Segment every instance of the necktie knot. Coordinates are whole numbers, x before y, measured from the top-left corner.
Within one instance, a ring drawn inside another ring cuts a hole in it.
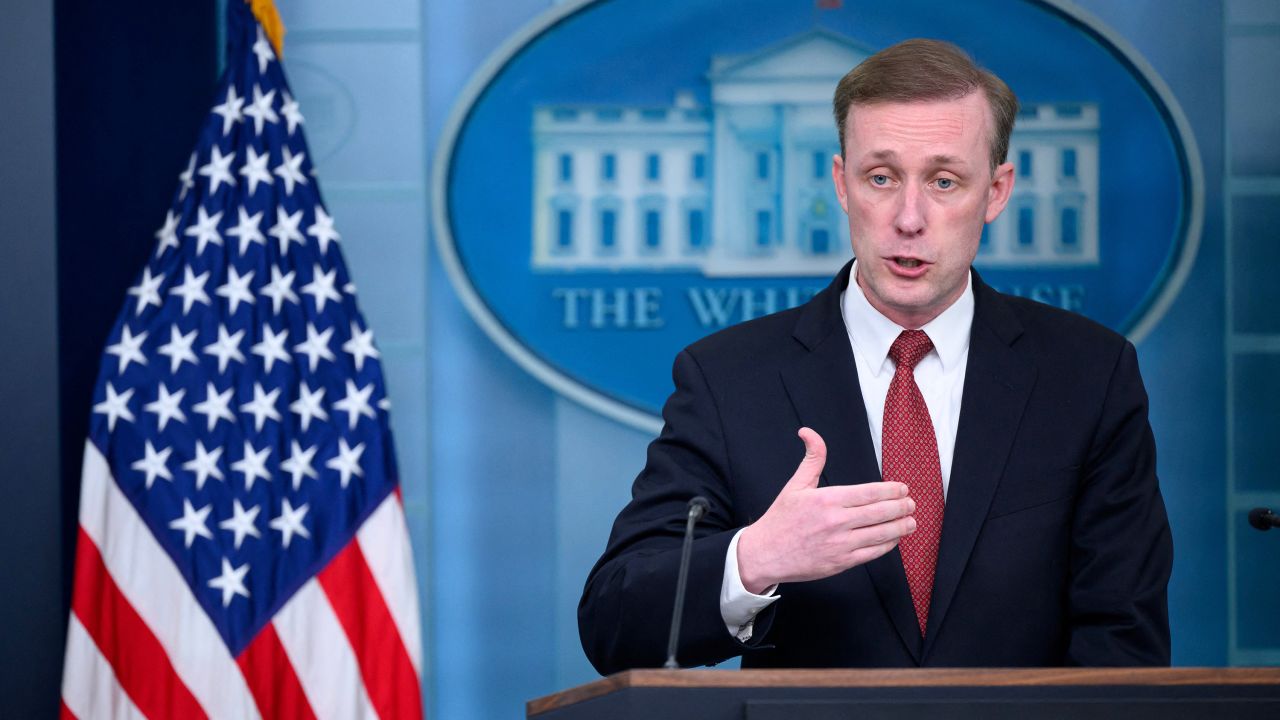
[[[893,343],[889,351],[889,355],[899,367],[904,366],[913,369],[923,357],[929,353],[935,346],[925,332],[918,330],[904,330]]]

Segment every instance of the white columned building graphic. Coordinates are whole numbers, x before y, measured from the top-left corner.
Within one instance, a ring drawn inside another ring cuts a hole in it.
[[[874,51],[835,33],[816,29],[747,55],[712,57],[707,76],[710,105],[698,104],[692,91],[679,92],[671,106],[563,105],[537,107],[533,115],[534,185],[531,268],[538,271],[680,271],[715,276],[828,276],[851,255],[846,219],[835,196],[829,169],[839,146],[831,114],[831,94],[840,77]],[[1098,265],[1098,109],[1095,104],[1063,102],[1024,106],[1011,141],[1010,154],[1017,176],[1014,195],[1002,216],[985,230],[976,263],[981,267],[1081,267]]]

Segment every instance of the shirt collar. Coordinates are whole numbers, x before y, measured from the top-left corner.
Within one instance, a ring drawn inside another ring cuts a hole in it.
[[[892,344],[904,329],[883,315],[870,304],[857,282],[857,260],[850,272],[850,280],[841,300],[842,313],[854,352],[859,356],[877,378],[887,366],[888,353]],[[966,277],[966,286],[961,296],[938,316],[921,328],[929,337],[941,362],[944,371],[949,371],[967,355],[974,310],[974,300],[971,274]]]

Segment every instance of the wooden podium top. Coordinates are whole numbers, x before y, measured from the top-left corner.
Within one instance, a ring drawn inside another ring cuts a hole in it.
[[[1252,668],[1050,668],[812,670],[636,670],[618,673],[602,679],[529,701],[526,705],[527,716],[534,716],[628,688],[869,687],[949,687],[1143,685],[1157,686],[1228,685],[1280,685],[1280,668],[1274,667]]]

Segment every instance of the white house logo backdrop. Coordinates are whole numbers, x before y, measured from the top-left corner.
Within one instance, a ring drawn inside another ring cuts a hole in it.
[[[682,346],[725,326],[801,304],[822,288],[851,256],[846,221],[831,183],[831,163],[839,147],[830,108],[836,81],[869,54],[910,36],[938,37],[958,43],[1008,82],[1023,102],[1009,151],[1018,176],[1010,206],[984,232],[976,265],[996,288],[1082,313],[1137,339],[1157,321],[1185,278],[1198,241],[1202,196],[1198,156],[1179,109],[1146,63],[1096,22],[1056,3],[1008,0],[942,5],[924,0],[830,3],[744,2],[606,0],[558,7],[508,43],[475,78],[444,133],[435,167],[435,228],[443,257],[468,308],[495,341],[527,369],[559,391],[615,418],[649,430],[670,388],[669,364]]]

